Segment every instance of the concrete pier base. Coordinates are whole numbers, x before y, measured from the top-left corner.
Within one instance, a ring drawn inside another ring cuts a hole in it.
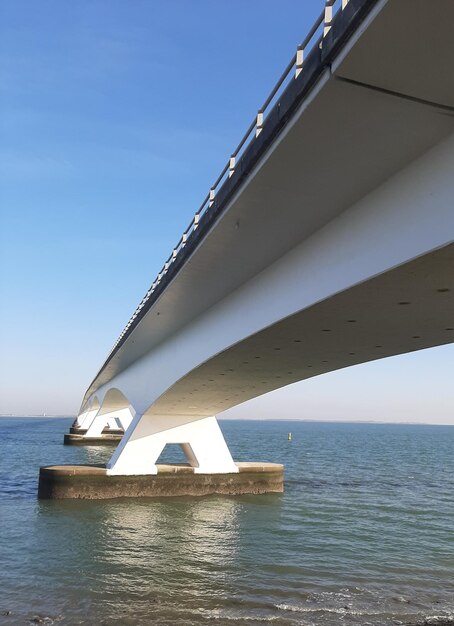
[[[91,437],[87,437],[80,434],[74,434],[70,433],[64,435],[64,445],[69,445],[90,446],[97,445],[95,446],[103,445],[116,446],[121,440],[123,436],[123,433],[119,434],[103,434],[99,436]]]
[[[106,475],[106,467],[88,466],[52,466],[40,468],[38,498],[43,499],[107,499],[123,497],[158,497],[181,496],[202,496],[214,494],[230,495],[276,493],[283,492],[283,465],[271,463],[237,463],[239,473],[209,474],[195,474],[192,467],[188,465],[157,465],[158,473],[154,475]]]

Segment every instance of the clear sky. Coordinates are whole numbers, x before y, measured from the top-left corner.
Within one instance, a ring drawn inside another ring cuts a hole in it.
[[[0,263],[0,413],[76,413],[84,392],[114,342],[296,48],[323,7],[323,0],[266,2],[255,0],[74,0],[70,2],[43,0],[3,0],[0,5]],[[453,345],[344,370],[291,386],[228,412],[230,417],[424,421],[454,424]]]

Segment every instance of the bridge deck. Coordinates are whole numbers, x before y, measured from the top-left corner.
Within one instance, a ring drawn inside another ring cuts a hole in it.
[[[255,134],[228,179],[210,195],[208,205],[192,224],[190,237],[175,250],[85,395],[81,415],[94,416],[92,435],[106,416],[128,410],[133,420],[107,466],[110,476],[156,473],[156,462],[165,444],[180,443],[195,473],[237,472],[215,417],[222,411],[285,385],[340,368],[453,341],[454,255],[452,198],[454,194],[454,93],[452,81],[454,2],[446,0],[349,0],[335,18],[326,37],[310,51],[300,73],[296,72],[263,123],[259,114]],[[176,485],[187,475],[176,473]],[[161,472],[156,481],[171,476]]]
[[[85,399],[198,316],[339,215],[454,130],[454,97],[451,74],[454,47],[450,25],[454,19],[454,3],[431,3],[409,0],[378,2],[367,0],[350,0],[345,10],[335,18],[332,30],[320,48],[314,49],[306,59],[304,69],[278,102],[264,123],[263,129],[242,158],[233,176],[224,182],[224,191],[220,191],[152,294],[143,305],[88,390]],[[370,23],[363,21],[370,10]],[[293,114],[284,116],[285,108]]]

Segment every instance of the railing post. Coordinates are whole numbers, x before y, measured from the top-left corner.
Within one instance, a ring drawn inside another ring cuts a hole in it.
[[[304,49],[299,47],[298,46],[296,54],[295,69],[295,80],[299,76],[303,68],[304,53]]]
[[[229,166],[229,178],[234,174],[236,161],[234,156],[232,156],[230,157]]]
[[[211,188],[209,194],[209,205],[207,206],[211,207],[214,203],[215,195],[215,189]]]
[[[196,213],[194,217],[194,225],[193,229],[195,230],[198,226],[199,221],[200,217],[198,213]]]
[[[259,111],[257,115],[256,124],[256,137],[258,137],[258,136],[262,130],[263,126],[263,112],[261,111]]]
[[[342,0],[342,9],[343,11],[346,7],[349,1],[350,0]]]
[[[331,28],[332,24],[333,14],[333,5],[335,1],[336,0],[325,0],[324,26],[324,31],[323,36],[325,37]]]

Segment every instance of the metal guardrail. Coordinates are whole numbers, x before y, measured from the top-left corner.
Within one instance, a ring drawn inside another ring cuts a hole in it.
[[[170,266],[174,263],[182,249],[191,241],[191,237],[198,227],[201,217],[211,209],[217,192],[225,180],[234,174],[236,162],[242,154],[262,130],[267,112],[291,80],[296,79],[304,70],[304,60],[310,50],[318,46],[322,46],[323,39],[331,29],[333,19],[336,13],[345,9],[350,0],[325,0],[324,8],[302,43],[297,46],[296,52],[291,59],[269,95],[258,111],[256,116],[214,183],[197,211],[168,258],[115,343],[106,360],[108,360],[120,342],[127,333],[137,317],[167,273]]]

